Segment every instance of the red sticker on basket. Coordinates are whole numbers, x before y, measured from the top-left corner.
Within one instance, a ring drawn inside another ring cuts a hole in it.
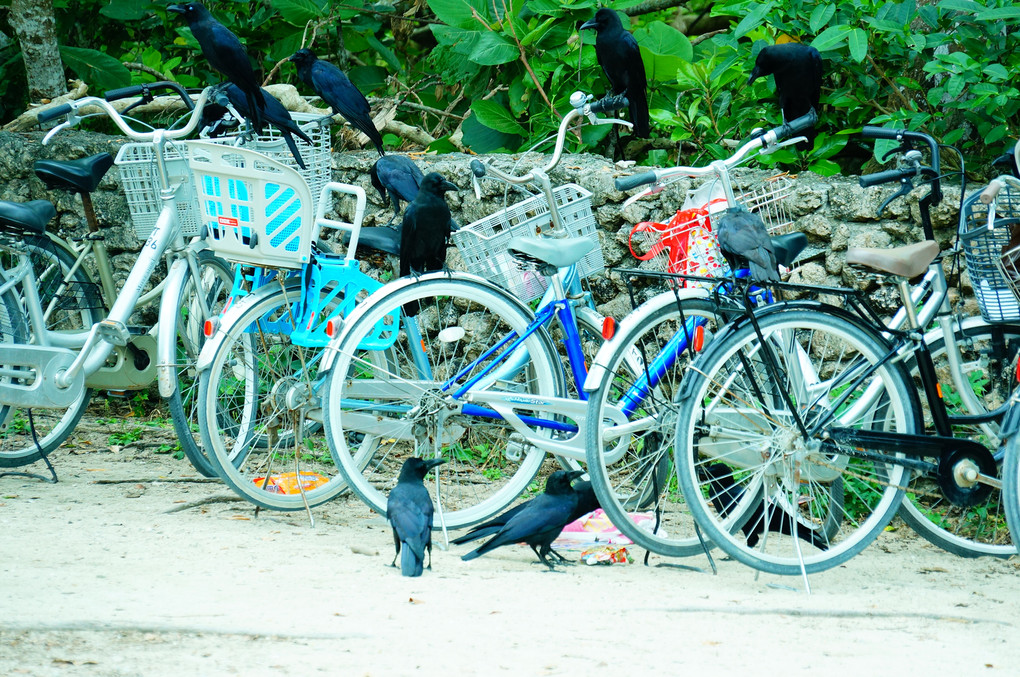
[[[230,217],[218,216],[217,221],[219,225],[229,227],[237,227],[239,224],[238,219]]]

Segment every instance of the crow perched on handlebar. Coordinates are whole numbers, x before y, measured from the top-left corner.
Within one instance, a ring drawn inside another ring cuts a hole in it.
[[[650,126],[647,99],[647,84],[644,66],[638,45],[632,34],[624,30],[618,14],[613,9],[603,8],[598,10],[593,18],[580,26],[581,29],[594,29],[596,33],[596,52],[597,60],[608,80],[613,94],[626,94],[629,102],[629,112],[635,136],[641,138],[649,138]]]
[[[376,128],[370,114],[370,107],[365,97],[342,71],[331,63],[318,59],[309,49],[300,49],[289,59],[296,64],[299,78],[316,92],[331,108],[334,114],[339,113],[354,127],[368,136],[380,155],[384,155],[382,136]]]
[[[501,527],[491,539],[476,549],[462,556],[462,560],[467,561],[474,559],[498,547],[522,542],[529,545],[543,564],[553,570],[554,564],[546,558],[550,553],[562,561],[567,561],[551,549],[551,544],[570,521],[578,505],[578,494],[571,486],[572,480],[582,475],[584,471],[561,471],[551,473],[547,481],[545,492],[530,501]]]
[[[182,5],[171,5],[167,7],[168,11],[181,14],[187,22],[205,57],[211,66],[243,91],[251,117],[252,124],[256,131],[261,132],[263,128],[263,113],[266,103],[246,50],[236,35],[216,20],[202,4],[195,2],[190,2]]]
[[[818,112],[820,105],[820,94],[823,71],[821,56],[816,48],[801,43],[791,42],[766,46],[758,54],[747,84],[749,85],[761,76],[773,75],[784,120],[787,123],[805,115],[812,109]],[[807,142],[798,144],[798,148],[809,150],[813,147],[816,131],[812,129],[804,132]]]
[[[751,277],[755,281],[779,282],[778,264],[770,237],[761,217],[742,208],[738,207],[726,210],[713,221],[713,225],[720,249],[733,271],[739,270],[738,257],[744,258],[748,261]]]
[[[402,466],[397,483],[388,496],[386,517],[391,526],[396,552],[391,566],[395,566],[397,556],[401,557],[401,575],[414,577],[423,574],[424,556],[426,549],[429,554],[428,568],[431,569],[432,530],[434,511],[432,500],[423,483],[425,475],[433,468],[445,462],[442,458],[428,460],[413,457],[406,460]]]
[[[454,544],[463,544],[489,536],[499,532],[501,528],[505,526],[509,520],[526,508],[532,502],[530,500],[515,506],[486,522],[475,526],[467,533],[450,541]],[[578,504],[576,508],[571,514],[567,524],[601,507],[590,482],[582,481],[572,487],[578,496]]]
[[[293,138],[294,134],[310,145],[314,142],[302,131],[291,117],[289,111],[274,97],[266,90],[260,88],[266,104],[263,113],[263,117],[266,122],[278,129],[300,168],[307,169],[305,165]],[[240,88],[232,84],[227,87],[225,93],[229,101],[240,115],[250,119],[251,115],[246,96]],[[210,122],[222,116],[221,107],[210,103],[203,112],[203,123]],[[216,135],[215,127],[210,133]]]
[[[766,532],[780,533],[787,535],[792,535],[792,524],[796,521],[797,536],[820,550],[826,550],[830,547],[824,534],[803,524],[781,507],[769,502],[769,515],[766,523],[765,510],[766,501],[763,499],[754,509],[751,516],[741,528],[746,538],[746,545],[752,549]],[[711,499],[719,514],[725,519],[743,497],[743,489],[736,485],[730,468],[723,463],[715,463],[706,467],[712,492]]]

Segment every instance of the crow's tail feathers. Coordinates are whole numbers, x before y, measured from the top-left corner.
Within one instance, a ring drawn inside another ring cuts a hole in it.
[[[649,114],[646,93],[642,92],[632,97],[628,93],[630,119],[634,126],[633,131],[634,135],[639,138],[649,138],[650,134],[650,127]]]
[[[423,571],[423,558],[411,547],[407,543],[403,543],[401,547],[401,572],[403,576],[412,577],[417,577],[422,575]]]
[[[291,133],[286,130],[281,130],[281,134],[299,167],[303,170],[307,168],[301,156],[295,141]]]

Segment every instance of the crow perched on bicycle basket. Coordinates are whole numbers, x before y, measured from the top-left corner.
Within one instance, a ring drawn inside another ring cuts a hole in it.
[[[263,113],[266,103],[246,50],[236,35],[215,19],[209,11],[201,4],[194,1],[181,5],[169,5],[166,10],[182,15],[187,22],[206,59],[212,68],[224,75],[228,80],[240,88],[246,99],[252,125],[257,132],[261,132],[263,128]]]
[[[617,12],[609,8],[601,8],[596,12],[594,17],[580,26],[580,29],[594,29],[596,33],[596,42],[595,46],[597,59],[609,83],[613,94],[625,94],[629,102],[629,116],[632,123],[635,137],[649,138],[650,126],[647,99],[647,84],[644,66],[638,45],[633,35],[625,30]]]
[[[397,483],[388,496],[386,518],[391,525],[396,553],[390,566],[396,566],[396,560],[399,555],[402,575],[412,577],[421,576],[423,572],[425,551],[429,554],[428,567],[431,571],[432,532],[434,512],[432,500],[423,482],[425,475],[433,468],[446,462],[441,458],[427,460],[413,457],[406,460],[402,466]]]
[[[333,64],[319,59],[309,49],[300,49],[289,59],[296,64],[299,78],[316,92],[331,108],[334,114],[339,113],[356,129],[367,135],[381,156],[385,154],[380,132],[376,129],[370,113],[370,107],[366,98],[342,71]]]
[[[314,142],[303,132],[292,118],[288,110],[274,97],[266,89],[261,89],[266,104],[263,113],[264,121],[278,129],[298,165],[302,169],[307,169],[293,136],[297,136],[310,145]],[[230,103],[238,113],[247,118],[251,116],[246,96],[240,88],[231,83],[226,89],[225,93]],[[209,119],[214,119],[223,116],[219,106],[215,104],[209,104],[203,112],[203,122]],[[209,133],[213,136],[218,135],[215,128]]]
[[[571,482],[582,475],[584,471],[561,471],[551,473],[547,481],[545,492],[528,502],[525,507],[511,517],[495,534],[491,539],[476,549],[462,556],[462,560],[469,561],[502,546],[523,542],[529,545],[542,563],[551,569],[556,567],[547,557],[550,553],[561,561],[566,562],[565,558],[552,550],[551,544],[571,520],[579,501],[577,491],[571,487]]]
[[[805,115],[813,109],[818,113],[820,105],[820,94],[823,70],[820,53],[814,47],[795,42],[765,46],[758,54],[747,84],[751,84],[760,77],[773,75],[784,121],[787,123]],[[813,129],[803,132],[808,141],[800,143],[797,147],[806,150],[811,150],[817,132]]]

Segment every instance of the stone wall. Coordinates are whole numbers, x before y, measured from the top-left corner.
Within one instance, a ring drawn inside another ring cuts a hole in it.
[[[793,228],[808,233],[811,257],[794,276],[795,280],[821,284],[863,285],[856,272],[842,266],[848,246],[887,247],[918,241],[922,236],[917,219],[917,200],[927,189],[917,189],[907,199],[894,201],[880,220],[876,215],[877,207],[896,187],[861,189],[855,177],[822,177],[806,172],[798,177],[786,204],[795,220]],[[677,182],[661,193],[621,210],[621,205],[628,195],[613,188],[614,177],[640,170],[620,170],[602,156],[566,155],[552,176],[553,183],[574,182],[593,192],[593,206],[600,229],[601,243],[607,265],[635,267],[626,245],[632,223],[648,220],[665,221],[682,203],[690,182]],[[73,159],[103,151],[115,154],[124,139],[82,132],[63,133],[45,148],[40,144],[41,134],[15,134],[0,131],[0,200],[50,199],[58,206],[58,231],[65,235],[81,234],[85,230],[80,201],[66,193],[50,191],[32,173],[32,162],[39,157]],[[519,193],[494,180],[482,180],[482,200],[477,200],[471,187],[469,163],[473,156],[455,154],[420,158],[419,163],[424,171],[438,171],[463,189],[447,196],[457,223],[466,224],[486,216],[509,202],[517,201]],[[134,235],[127,207],[118,185],[118,169],[112,169],[94,196],[98,217],[105,228],[118,277],[125,277],[142,242]],[[374,152],[335,153],[333,179],[364,186],[370,200],[364,226],[386,223],[393,211],[382,209],[381,198],[370,184],[368,170],[377,157]],[[956,232],[960,193],[958,184],[944,186],[945,200],[932,214],[938,241],[944,250],[951,246]],[[601,278],[592,284],[598,301],[617,317],[628,307],[620,280]],[[545,160],[539,153],[525,156],[497,156],[497,166],[520,174]],[[754,187],[775,172],[741,168],[736,174],[737,187]],[[365,251],[368,266],[383,272],[395,262]],[[340,205],[341,216],[350,219],[349,206]],[[457,259],[453,254],[448,262],[456,269]]]

